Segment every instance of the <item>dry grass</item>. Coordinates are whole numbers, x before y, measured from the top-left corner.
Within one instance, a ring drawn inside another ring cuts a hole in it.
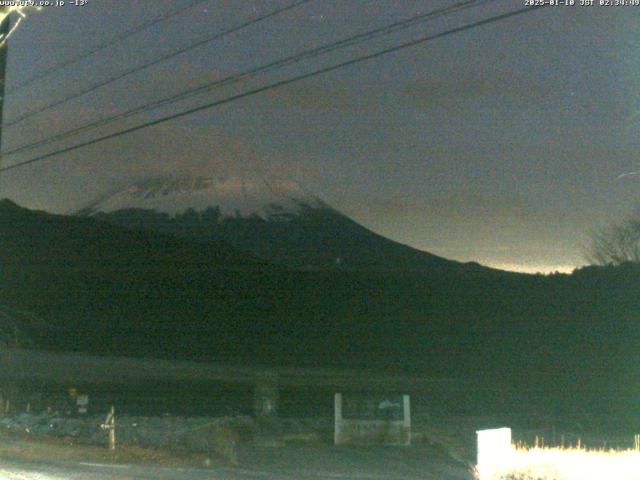
[[[604,480],[610,479],[621,480],[640,480],[640,450],[590,450],[579,448],[512,447],[509,455],[502,455],[491,468],[487,469],[477,475],[480,480]]]
[[[17,432],[1,431],[0,436],[0,458],[19,459],[25,461],[40,461],[44,459],[62,462],[90,462],[124,464],[151,464],[172,467],[186,467],[201,466],[206,463],[207,458],[201,455],[193,455],[163,450],[121,445],[114,451],[109,451],[106,447],[78,444],[73,438],[55,438],[43,436],[21,434]]]

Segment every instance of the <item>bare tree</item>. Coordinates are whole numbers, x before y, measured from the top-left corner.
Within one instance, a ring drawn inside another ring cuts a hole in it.
[[[594,233],[591,238],[591,243],[588,249],[587,258],[592,264],[607,265],[618,265],[629,262],[640,263],[640,213],[637,213],[619,223],[610,225]]]

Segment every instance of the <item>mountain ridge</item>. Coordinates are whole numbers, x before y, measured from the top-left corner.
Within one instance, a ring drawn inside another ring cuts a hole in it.
[[[114,194],[80,210],[77,215],[89,216],[135,230],[150,230],[198,241],[221,240],[262,259],[288,268],[307,269],[425,270],[433,268],[475,269],[487,268],[473,262],[461,263],[413,248],[382,236],[361,225],[314,195],[310,194],[293,182],[233,177],[226,177],[221,181],[212,178],[196,177],[157,177],[136,182]]]

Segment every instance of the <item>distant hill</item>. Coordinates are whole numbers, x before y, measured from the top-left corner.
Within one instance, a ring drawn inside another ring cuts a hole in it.
[[[155,268],[175,268],[182,269],[195,265],[205,265],[211,268],[234,268],[253,267],[265,264],[252,255],[239,251],[223,241],[214,240],[205,244],[175,238],[171,236],[131,230],[92,219],[49,214],[45,212],[29,211],[6,199],[0,201],[0,255],[4,266],[8,268],[22,263],[49,268],[118,268],[140,266]]]
[[[202,242],[221,240],[270,262],[291,268],[307,269],[380,270],[422,271],[437,268],[476,269],[483,268],[474,263],[464,264],[439,257],[396,242],[374,233],[305,191],[295,183],[253,177],[156,177],[136,182],[123,189],[105,196],[82,209],[78,215],[92,217],[132,229],[156,231]]]

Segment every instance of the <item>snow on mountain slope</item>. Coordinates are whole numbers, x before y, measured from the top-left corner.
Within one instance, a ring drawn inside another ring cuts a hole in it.
[[[180,177],[157,177],[138,181],[123,189],[107,195],[77,213],[89,216],[133,230],[150,230],[201,242],[220,240],[265,261],[293,268],[312,268],[422,271],[437,267],[458,268],[464,265],[391,240],[375,233],[305,191],[294,182],[250,176],[205,177],[184,176]],[[476,268],[467,264],[464,268]]]
[[[222,177],[182,176],[178,177],[157,177],[138,181],[118,192],[100,199],[82,210],[83,214],[109,213],[121,210],[134,209],[151,210],[161,213],[166,213],[173,217],[190,209],[198,212],[215,207],[219,208],[222,218],[237,217],[259,217],[265,219],[284,214],[297,213],[303,206],[315,208],[327,207],[324,203],[316,197],[306,192],[295,182],[287,181],[267,180],[263,178],[230,176]]]

